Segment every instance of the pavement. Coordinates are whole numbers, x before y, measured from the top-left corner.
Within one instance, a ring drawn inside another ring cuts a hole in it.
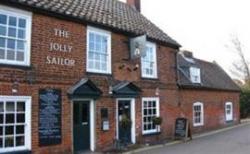
[[[133,154],[131,153],[138,154],[250,154],[250,121],[248,120],[247,120],[242,122],[242,124],[222,129],[206,133],[200,134],[193,136],[193,140],[188,142],[176,141],[162,145],[159,145],[147,147],[135,150],[128,152],[125,153],[128,154]]]

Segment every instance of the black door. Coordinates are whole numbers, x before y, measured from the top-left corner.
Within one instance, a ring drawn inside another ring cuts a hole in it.
[[[74,129],[74,150],[75,152],[80,151],[89,150],[90,148],[90,124],[89,103],[91,102],[87,101],[83,101],[85,102],[74,102],[73,115],[74,113],[74,121],[73,125]]]
[[[131,123],[130,124],[129,121],[131,122],[130,110],[131,106],[130,108],[130,101],[128,100],[119,100],[118,103],[118,113],[119,125],[118,123],[119,129],[118,127],[119,133],[119,140],[120,140],[125,143],[131,143]],[[121,122],[125,119],[123,118],[127,118],[127,122],[123,123]]]

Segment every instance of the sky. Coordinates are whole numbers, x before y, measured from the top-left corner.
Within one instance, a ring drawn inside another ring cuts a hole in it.
[[[244,52],[249,60],[250,56],[250,8],[249,10],[250,0],[141,0],[142,10],[142,14],[154,23],[170,36],[182,45],[182,49],[192,51],[195,57],[211,62],[216,61],[221,66],[230,74],[232,78],[237,78],[231,73],[232,63],[239,60],[238,56],[230,44],[230,41],[233,35],[237,35],[243,45]],[[120,0],[124,2],[127,0]]]

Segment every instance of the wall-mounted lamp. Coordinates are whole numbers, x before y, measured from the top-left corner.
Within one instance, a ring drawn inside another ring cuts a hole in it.
[[[112,95],[113,93],[113,87],[111,86],[109,86],[109,94]]]
[[[155,95],[158,96],[160,92],[160,89],[157,87],[155,91]]]
[[[12,84],[12,93],[17,93],[19,88],[19,83],[17,81],[13,81],[15,82]]]

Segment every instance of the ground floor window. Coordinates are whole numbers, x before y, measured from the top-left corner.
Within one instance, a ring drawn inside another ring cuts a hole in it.
[[[199,102],[197,102],[193,104],[193,125],[196,126],[202,126],[204,123],[204,114],[203,103]]]
[[[230,121],[233,120],[233,107],[232,102],[227,102],[225,105],[226,120],[226,121]]]
[[[15,151],[24,150],[30,150],[31,134],[30,136],[31,130],[31,119],[30,121],[31,113],[31,97],[17,96],[0,96],[0,153],[3,152]]]
[[[153,118],[159,116],[159,98],[142,98],[142,119],[143,134],[148,134],[157,132],[157,128],[156,127],[153,123]]]

